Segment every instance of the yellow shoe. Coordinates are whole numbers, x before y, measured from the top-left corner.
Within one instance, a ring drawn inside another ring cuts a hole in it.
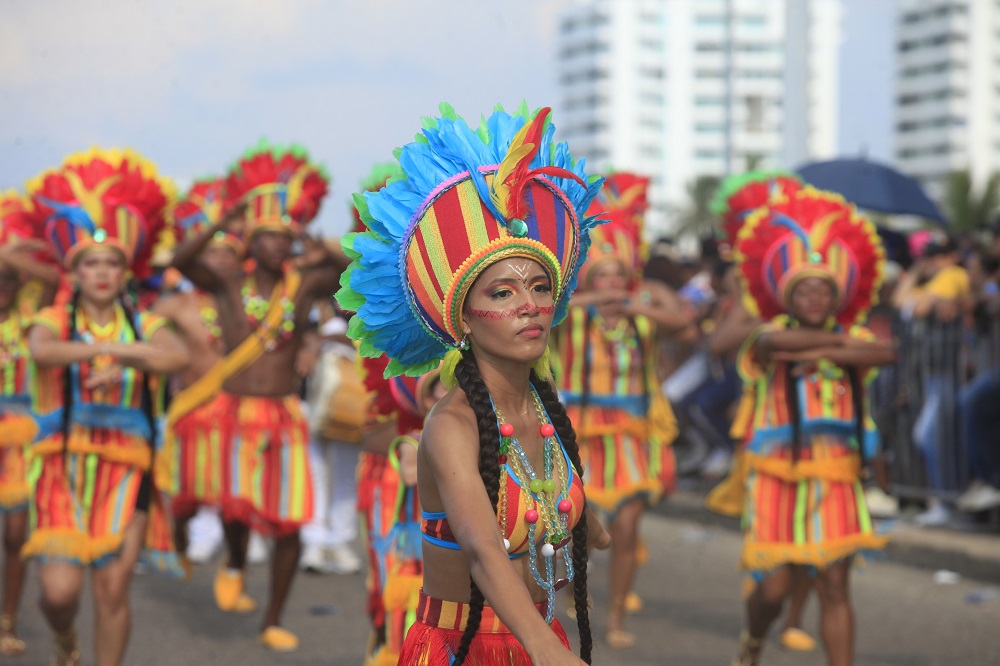
[[[271,626],[259,635],[259,642],[270,650],[280,652],[287,652],[297,650],[299,641],[296,635],[286,629],[276,626]]]
[[[624,609],[626,613],[632,614],[641,612],[644,607],[643,599],[636,593],[633,591],[626,594],[624,602]]]
[[[241,593],[234,606],[231,612],[242,614],[254,612],[257,608],[256,602],[250,596],[245,593]]]
[[[815,640],[806,632],[797,628],[787,628],[781,634],[779,640],[779,644],[786,649],[795,651],[808,652],[815,650],[816,646]]]
[[[244,577],[242,572],[236,572],[223,568],[217,572],[214,582],[214,592],[216,603],[219,609],[225,612],[250,612],[256,607],[252,599],[243,593],[244,585]],[[246,609],[246,600],[253,604],[253,608]]]

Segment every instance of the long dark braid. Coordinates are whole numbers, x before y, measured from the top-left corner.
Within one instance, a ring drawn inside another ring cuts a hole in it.
[[[847,371],[852,393],[852,398],[855,420],[855,431],[858,447],[858,452],[862,470],[867,466],[865,447],[865,434],[866,430],[865,417],[865,413],[864,386],[856,367],[848,367]]]
[[[70,435],[71,413],[73,402],[73,381],[72,364],[67,364],[63,369],[63,407],[61,428],[63,441],[62,449],[64,464],[67,462],[68,442]],[[69,342],[78,340],[78,333],[76,329],[76,321],[80,295],[79,290],[75,288],[68,306],[69,312]]]
[[[785,365],[785,383],[786,401],[792,432],[792,461],[797,462],[801,455],[802,424],[798,390],[798,381],[795,373],[796,363],[788,361]]]
[[[468,350],[464,352],[461,360],[456,367],[455,376],[476,416],[480,442],[479,470],[493,509],[495,513],[499,501],[500,469],[498,459],[500,447],[500,436],[497,421],[488,390],[481,376],[472,351]],[[475,581],[470,577],[470,598],[467,625],[452,663],[458,666],[463,664],[480,624],[485,598]]]
[[[142,371],[141,396],[141,407],[150,429],[150,436],[147,441],[152,454],[156,450],[158,430],[154,410],[154,403],[151,390],[148,373]],[[126,319],[136,342],[143,342],[142,332],[136,324],[137,315],[128,297],[123,294],[120,299],[120,303],[124,311]]]
[[[573,531],[574,602],[580,640],[580,658],[587,663],[591,664],[592,642],[589,615],[587,583],[588,547],[588,528],[586,512],[584,512]],[[564,406],[559,400],[554,387],[548,382],[542,380],[532,371],[531,380],[571,461],[578,476],[582,479],[583,471],[576,435]]]

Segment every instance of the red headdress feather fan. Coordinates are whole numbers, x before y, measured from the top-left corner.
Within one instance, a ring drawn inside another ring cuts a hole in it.
[[[839,303],[835,317],[842,326],[849,327],[861,321],[875,302],[883,277],[885,253],[874,225],[838,195],[806,186],[784,200],[756,209],[747,219],[739,233],[735,248],[749,311],[767,320],[787,312],[787,300],[793,286],[803,277],[818,276],[830,280],[837,288]]]
[[[767,172],[755,171],[731,176],[724,180],[715,194],[710,205],[711,211],[722,218],[722,227],[726,243],[735,244],[740,229],[749,214],[754,210],[772,201],[778,203],[803,187],[801,179],[793,174],[779,171]]]
[[[274,146],[262,141],[243,156],[229,171],[226,177],[225,194],[227,207],[244,201],[248,206],[246,216],[247,236],[266,230],[290,231],[294,233],[314,219],[318,213],[321,202],[328,192],[330,179],[323,168],[312,163],[306,150],[299,146],[284,147]]]
[[[93,246],[108,246],[121,251],[135,276],[142,279],[150,275],[150,259],[166,223],[165,211],[174,193],[172,182],[158,175],[155,166],[140,155],[129,150],[105,150],[94,148],[86,152],[69,156],[60,167],[46,171],[28,183],[27,190],[34,204],[34,217],[56,253],[68,269],[81,251]]]

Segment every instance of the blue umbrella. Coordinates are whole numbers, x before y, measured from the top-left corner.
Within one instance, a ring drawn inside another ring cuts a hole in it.
[[[914,215],[943,223],[947,221],[937,206],[927,195],[919,181],[888,166],[862,158],[854,158],[812,163],[799,168],[798,172],[806,182],[818,188],[836,192],[860,208],[889,214]]]

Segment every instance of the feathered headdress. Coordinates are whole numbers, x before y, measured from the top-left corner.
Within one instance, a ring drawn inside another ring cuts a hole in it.
[[[583,162],[575,163],[564,144],[555,144],[547,107],[531,114],[524,104],[512,115],[499,108],[474,131],[446,104],[441,105],[442,118],[424,119],[424,132],[398,152],[398,159],[405,178],[393,181],[379,191],[355,195],[355,205],[368,231],[344,237],[343,247],[353,261],[341,279],[342,289],[336,294],[342,308],[358,313],[350,320],[349,335],[361,342],[361,353],[366,356],[388,355],[387,376],[424,374],[436,367],[447,351],[458,346],[462,337],[462,307],[468,290],[481,272],[496,261],[515,256],[536,260],[550,276],[556,305],[555,324],[563,319],[588,247],[588,232],[598,221],[584,214],[604,179],[586,175]]]
[[[323,167],[311,163],[307,152],[303,147],[295,145],[289,147],[275,146],[263,139],[258,145],[248,150],[240,160],[230,168],[225,185],[226,207],[243,202],[247,203],[245,236],[248,241],[257,233],[267,230],[296,233],[317,215],[322,200],[328,192],[330,178]]]
[[[614,172],[606,175],[604,185],[587,212],[609,222],[593,230],[591,234],[591,249],[586,263],[581,270],[580,281],[585,288],[587,281],[587,275],[593,267],[607,260],[614,260],[622,263],[631,284],[640,278],[647,254],[644,238],[644,215],[648,208],[648,189],[650,181],[648,177],[626,172]]]
[[[149,276],[149,260],[165,223],[165,210],[174,193],[173,183],[159,175],[151,162],[131,150],[105,150],[95,148],[69,156],[60,167],[45,172],[27,183],[27,191],[33,201],[36,219],[44,224],[44,235],[67,268],[71,267],[81,251],[97,246],[115,248],[123,254],[133,273],[140,279]]]
[[[387,185],[390,181],[405,178],[398,162],[385,162],[374,165],[369,173],[361,180],[359,192],[377,192]],[[352,198],[350,209],[354,222],[351,233],[361,233],[365,231],[366,227]]]
[[[796,174],[780,171],[754,171],[726,177],[715,193],[709,206],[712,213],[721,217],[725,241],[731,245],[735,243],[738,233],[746,218],[753,210],[770,202],[779,203],[802,188],[802,181]]]
[[[849,327],[861,320],[876,301],[884,270],[885,253],[874,225],[839,195],[814,189],[809,185],[778,202],[752,211],[739,233],[735,249],[749,312],[768,320],[787,312],[791,291],[798,282],[807,277],[820,277],[831,282],[836,287],[838,303],[835,317],[842,326]]]
[[[198,235],[217,223],[223,216],[227,209],[225,205],[225,179],[216,177],[198,179],[185,195],[172,207],[170,216],[179,239],[183,240]],[[222,231],[217,231],[211,242],[231,248],[242,256],[245,249],[242,239],[238,235]]]
[[[11,189],[6,191],[0,191],[0,245],[5,245],[35,236],[31,212],[31,202],[15,190]]]

